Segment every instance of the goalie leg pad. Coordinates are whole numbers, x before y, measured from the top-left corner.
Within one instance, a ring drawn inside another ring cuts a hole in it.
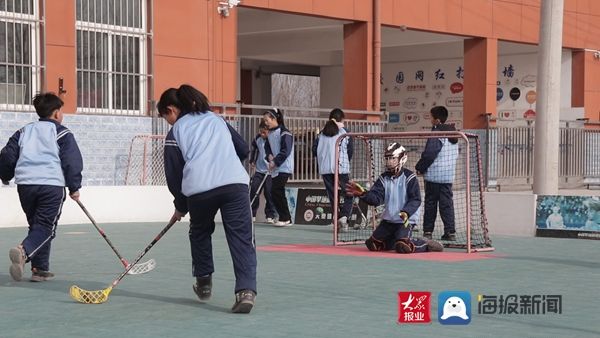
[[[386,249],[385,242],[376,239],[372,236],[366,240],[365,244],[369,250],[370,251],[385,251]]]
[[[415,245],[408,238],[405,238],[398,240],[395,245],[395,249],[397,253],[408,254],[413,253],[415,250]]]

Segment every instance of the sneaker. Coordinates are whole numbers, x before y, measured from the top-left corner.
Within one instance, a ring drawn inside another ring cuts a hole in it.
[[[291,220],[287,220],[289,221],[278,221],[274,223],[274,226],[277,227],[285,227],[290,226],[292,225]]]
[[[401,240],[398,240],[395,244],[395,251],[398,253],[408,254],[413,253],[415,248],[414,245],[412,245]]]
[[[207,276],[209,277],[196,277],[196,284],[193,285],[193,289],[196,294],[201,301],[205,301],[210,299],[212,294],[212,276]]]
[[[271,218],[267,217],[266,219],[266,223],[270,224],[274,224],[275,222],[273,218]]]
[[[25,263],[26,263],[26,256],[24,251],[21,245],[16,247],[9,250],[9,257],[12,263],[9,270],[11,277],[16,281],[21,281],[23,276]]]
[[[445,234],[441,236],[442,241],[443,240],[450,241],[455,241],[456,239],[456,234],[454,233],[445,233]]]
[[[432,239],[432,232],[424,232],[423,237],[427,239]]]
[[[348,217],[344,216],[338,219],[338,223],[339,229],[340,231],[345,233],[349,231],[347,220],[347,218]]]
[[[369,251],[384,251],[386,250],[384,242],[375,239],[371,236],[365,241],[365,245],[366,245]]]
[[[443,244],[435,240],[428,240],[426,241],[427,247],[427,251],[430,252],[442,252],[444,248]]]
[[[32,275],[30,279],[31,282],[40,282],[47,281],[53,279],[55,275],[52,273],[48,271],[42,270],[40,270],[36,268],[32,268]]]
[[[249,313],[253,307],[255,302],[256,293],[254,291],[245,289],[247,290],[242,290],[236,293],[236,300],[231,310],[234,313]]]

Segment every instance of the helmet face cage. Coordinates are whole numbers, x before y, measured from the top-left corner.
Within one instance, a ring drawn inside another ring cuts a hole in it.
[[[397,175],[400,171],[403,166],[407,161],[408,158],[406,153],[406,149],[398,143],[392,142],[386,149],[384,155],[385,166],[387,171],[393,173],[391,174]],[[396,159],[396,161],[388,161],[391,159]]]

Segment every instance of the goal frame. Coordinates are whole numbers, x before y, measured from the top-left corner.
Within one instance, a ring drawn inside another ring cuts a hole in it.
[[[466,231],[466,244],[445,244],[444,246],[450,248],[459,248],[466,249],[466,253],[483,252],[487,252],[495,250],[489,241],[489,246],[483,247],[473,247],[471,239],[472,216],[471,203],[471,162],[470,155],[472,146],[476,147],[477,159],[477,168],[479,177],[478,184],[482,217],[482,223],[485,239],[489,240],[488,233],[488,226],[485,208],[483,178],[481,155],[481,148],[478,135],[473,133],[468,133],[457,131],[453,131],[435,132],[430,131],[426,132],[388,132],[366,133],[346,133],[341,135],[336,139],[335,148],[335,163],[339,163],[340,157],[340,147],[342,140],[349,137],[354,139],[363,141],[381,139],[402,139],[411,138],[415,139],[446,138],[459,138],[464,140],[466,154],[463,167],[466,173],[465,175]],[[338,234],[338,207],[333,207],[333,245],[337,246],[359,244],[363,244],[364,240],[346,241],[340,241]],[[379,173],[374,173],[376,159],[373,158],[373,153],[371,147],[366,147],[368,153],[366,157],[370,162],[368,169],[368,177],[371,187]],[[334,187],[339,187],[339,165],[337,165],[335,170],[334,181]],[[334,189],[334,206],[339,205],[339,189]],[[374,230],[377,226],[374,216],[369,220],[372,224]],[[469,138],[475,140],[475,144],[471,144]]]

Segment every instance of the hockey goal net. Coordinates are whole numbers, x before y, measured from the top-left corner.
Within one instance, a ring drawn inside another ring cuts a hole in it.
[[[165,135],[137,135],[132,139],[129,152],[125,177],[125,185],[167,185],[164,169],[164,153]]]
[[[466,249],[468,252],[493,250],[488,234],[483,191],[482,165],[479,139],[477,135],[459,132],[388,132],[386,133],[350,133],[340,136],[336,145],[338,149],[342,138],[350,137],[354,144],[354,153],[351,162],[350,178],[368,188],[372,187],[374,183],[385,170],[384,152],[388,144],[396,141],[407,149],[408,160],[404,166],[416,174],[415,165],[420,158],[428,139],[458,138],[458,153],[448,158],[440,157],[437,161],[455,161],[454,179],[452,184],[456,237],[453,241],[440,240],[445,228],[438,212],[436,217],[433,238],[443,243],[445,247]],[[353,207],[359,213],[354,212],[347,231],[337,228],[338,210],[334,210],[334,245],[342,245],[364,243],[379,223],[384,206],[367,206],[356,197]],[[413,237],[422,237],[425,194],[423,176],[419,174],[418,178],[421,191],[421,203],[418,220],[413,232]],[[334,196],[335,201],[340,200],[339,192],[335,191]]]

